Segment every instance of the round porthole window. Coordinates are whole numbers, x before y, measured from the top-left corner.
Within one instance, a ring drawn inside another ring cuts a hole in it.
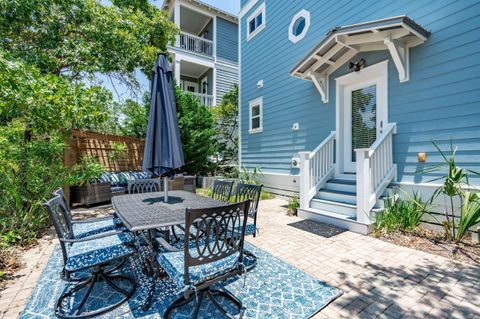
[[[310,26],[310,13],[306,10],[302,10],[296,14],[293,18],[290,24],[289,29],[289,40],[295,43],[299,41],[304,38]]]

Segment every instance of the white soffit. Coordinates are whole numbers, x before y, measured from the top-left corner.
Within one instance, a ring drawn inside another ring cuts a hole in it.
[[[388,50],[397,69],[400,82],[409,81],[409,48],[422,44],[426,41],[430,33],[407,16],[400,16],[341,27],[337,27],[327,33],[326,37],[304,58],[292,69],[291,75],[303,79],[313,81],[320,93],[324,103],[328,103],[328,76],[360,52]]]

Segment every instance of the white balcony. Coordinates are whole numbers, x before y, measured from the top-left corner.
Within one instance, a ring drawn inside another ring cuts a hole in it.
[[[178,41],[177,39],[176,47],[178,47],[191,52],[208,56],[213,56],[213,41],[200,37],[194,35],[189,33],[184,32],[180,34]]]
[[[212,107],[213,105],[213,95],[204,94],[191,92],[193,96],[197,98],[198,101],[202,104],[208,107]]]

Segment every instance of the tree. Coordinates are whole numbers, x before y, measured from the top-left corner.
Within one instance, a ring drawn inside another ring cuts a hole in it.
[[[111,92],[98,85],[85,85],[86,79],[92,79],[99,73],[115,78],[131,86],[136,86],[134,71],[139,68],[148,76],[158,54],[165,51],[168,43],[173,43],[178,32],[167,13],[163,12],[145,0],[113,0],[111,5],[105,6],[98,0],[0,0],[0,247],[15,241],[30,242],[46,224],[46,213],[41,207],[41,202],[50,197],[53,189],[66,184],[71,173],[63,164],[64,139],[73,128],[110,132],[117,129],[119,104],[114,101]]]
[[[158,53],[165,51],[168,43],[173,44],[178,31],[166,12],[160,10],[146,1],[117,0],[107,7],[97,0],[30,0],[26,1],[10,0],[0,0],[0,47],[8,51],[15,57],[35,66],[43,73],[61,75],[80,81],[86,76],[94,76],[95,72],[112,76],[128,84],[136,84],[134,72],[139,67],[148,77]]]
[[[223,171],[228,171],[228,168],[236,167],[238,160],[238,147],[239,143],[238,138],[238,86],[236,83],[232,90],[224,95],[220,104],[216,107],[213,110],[214,117],[217,123],[217,132],[219,147],[218,151],[222,156],[221,165],[220,165]],[[229,172],[221,172],[225,174]]]
[[[196,98],[191,93],[182,91],[178,86],[175,91],[177,102],[177,110],[179,127],[185,160],[184,171],[191,174],[208,174],[214,171],[214,165],[210,159],[217,151],[215,122],[209,109],[205,106],[200,104]]]
[[[121,124],[120,130],[123,135],[139,138],[145,138],[147,129],[149,112],[150,110],[150,93],[146,92],[143,98],[143,103],[139,103],[136,101],[128,99],[121,107],[121,111],[123,115],[122,126]]]

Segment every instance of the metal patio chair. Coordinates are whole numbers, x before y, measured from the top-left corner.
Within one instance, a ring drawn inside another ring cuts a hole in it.
[[[121,265],[123,260],[135,254],[137,250],[133,244],[135,239],[134,234],[120,230],[112,231],[77,239],[67,221],[68,210],[62,197],[57,196],[43,204],[47,209],[59,240],[63,259],[63,278],[69,279],[71,274],[78,272],[89,272],[87,277],[79,281],[63,292],[57,301],[55,308],[55,315],[60,318],[84,318],[105,313],[119,306],[133,295],[136,288],[135,280],[117,273],[119,267],[111,267],[116,263]],[[95,300],[91,294],[94,286],[101,281],[111,288],[108,293],[116,292],[122,297],[118,300],[95,309],[86,306],[89,300]],[[82,296],[81,291],[86,291]]]
[[[156,179],[149,179],[129,180],[128,183],[128,193],[130,194],[141,193],[160,192],[161,190],[161,183],[159,178],[154,178]]]
[[[215,180],[213,186],[212,194],[211,197],[216,200],[227,203],[230,202],[230,199],[234,182],[235,181],[227,181]]]
[[[229,318],[234,318],[220,304],[216,297],[220,296],[232,302],[237,307],[241,318],[244,310],[240,300],[227,291],[220,289],[213,289],[212,285],[244,273],[246,271],[243,258],[245,231],[237,232],[245,229],[250,201],[220,207],[201,209],[187,209],[186,213],[184,242],[182,250],[172,246],[163,238],[156,238],[162,248],[157,256],[158,263],[176,283],[178,287],[183,288],[183,294],[167,308],[163,318],[168,318],[173,310],[189,303],[193,299],[197,300],[192,318],[197,318],[203,299],[207,298],[211,300],[216,309]],[[197,229],[202,229],[201,234]]]
[[[251,202],[249,209],[248,215],[249,219],[253,220],[253,223],[247,222],[246,230],[246,234],[249,235],[253,234],[255,238],[258,231],[257,224],[258,205],[260,200],[260,198],[263,185],[255,185],[239,183],[236,189],[235,202],[240,202],[250,200]]]
[[[122,227],[122,223],[118,217],[108,217],[92,218],[84,220],[74,220],[71,210],[66,199],[65,193],[62,188],[58,188],[53,194],[55,196],[60,196],[64,202],[66,222],[68,226],[75,235],[77,239],[99,234],[105,232],[114,230]]]

